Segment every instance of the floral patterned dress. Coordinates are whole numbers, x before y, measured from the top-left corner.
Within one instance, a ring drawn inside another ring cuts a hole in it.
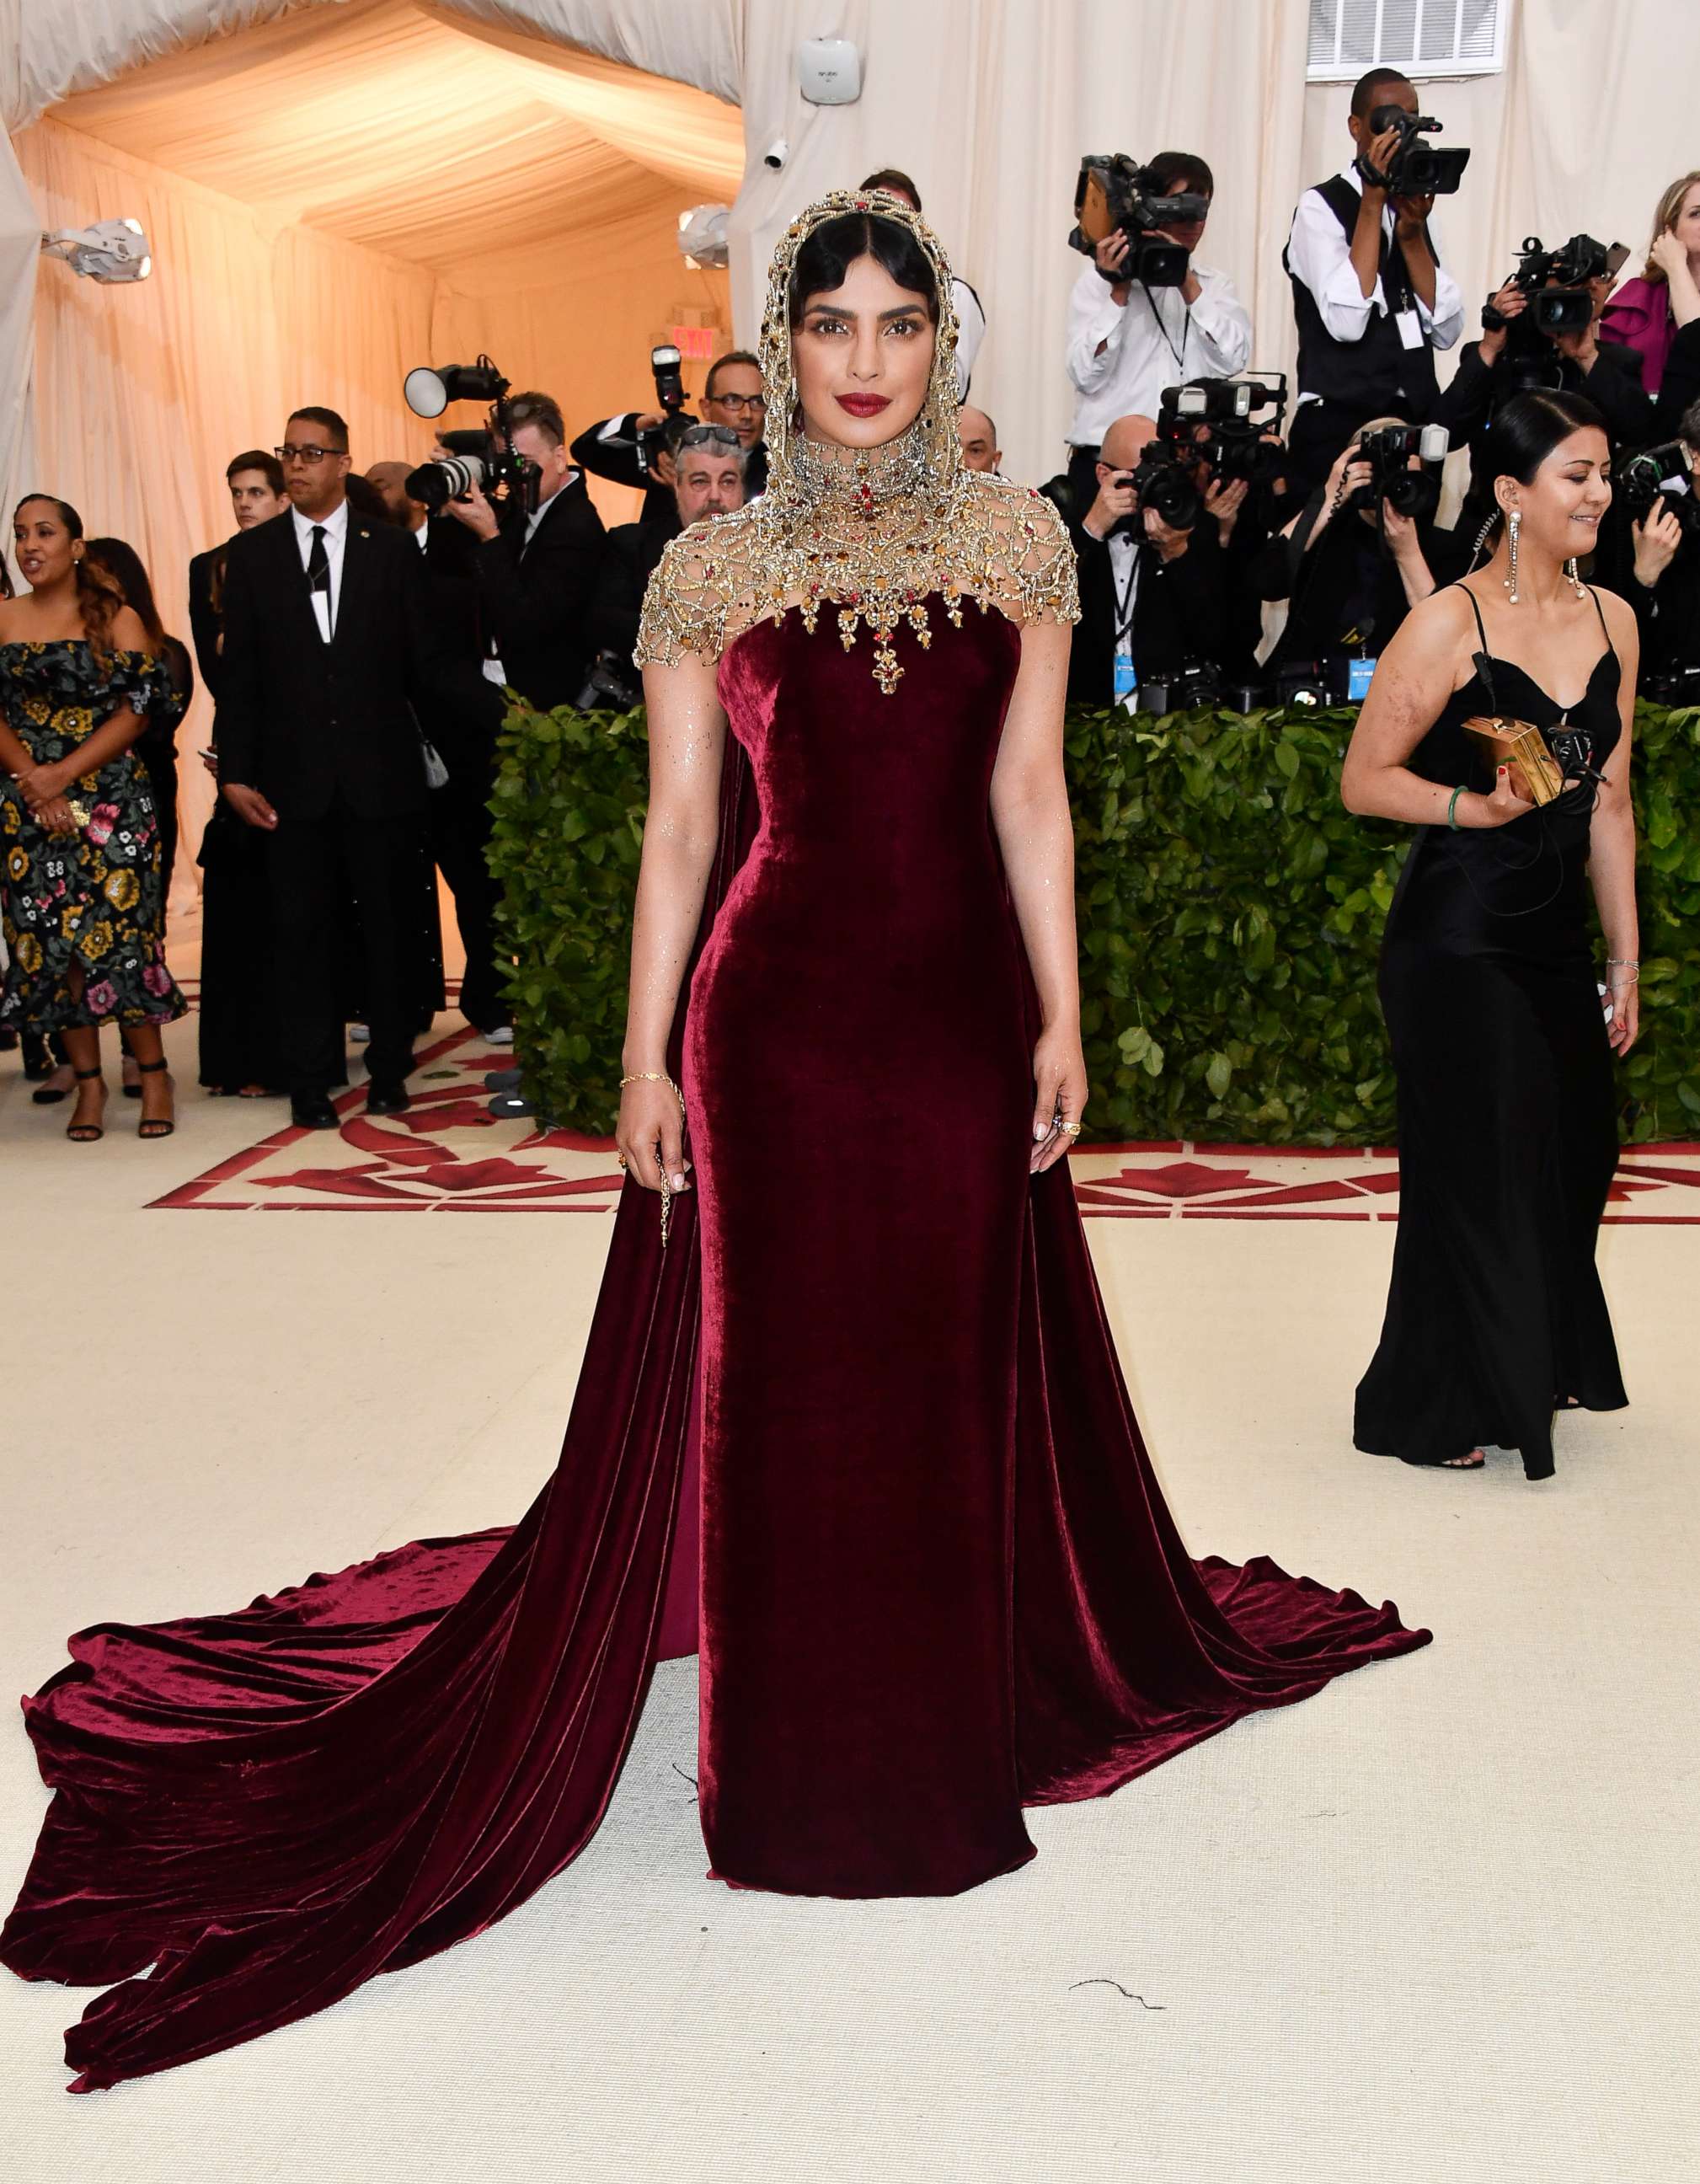
[[[187,1005],[166,968],[164,952],[164,911],[159,827],[146,769],[133,748],[71,783],[65,793],[75,821],[75,833],[53,835],[36,821],[13,779],[0,774],[0,911],[8,965],[0,1005],[0,1023],[44,1033],[106,1022],[164,1024],[186,1014]],[[57,763],[87,738],[125,701],[142,713],[173,700],[169,669],[143,653],[119,650],[98,657],[86,639],[0,644],[0,705],[7,723],[39,762]],[[81,995],[72,990],[73,973],[82,972]]]

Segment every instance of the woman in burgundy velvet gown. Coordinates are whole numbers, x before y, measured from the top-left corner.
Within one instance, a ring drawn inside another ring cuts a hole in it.
[[[767,496],[675,542],[652,584],[641,640],[652,735],[652,795],[637,904],[619,1144],[628,1175],[558,1468],[516,1528],[413,1546],[220,1618],[88,1631],[25,1713],[54,1800],[0,1953],[23,1975],[114,1986],[67,2037],[80,2091],[176,2064],[292,2020],[492,1924],[576,1856],[606,1809],[658,1658],[701,1651],[701,1816],[714,1875],[737,1886],[847,1897],[962,1892],[1031,1858],[1022,1807],[1104,1794],[1248,1713],[1307,1697],[1338,1673],[1425,1643],[1396,1613],[1275,1568],[1190,1558],[1162,1502],[1119,1370],[1065,1165],[1085,1102],[1061,727],[1074,570],[1064,526],[1040,497],[960,467],[947,263],[921,219],[874,191],[826,199],[787,230],[774,259],[763,337],[771,461]]]

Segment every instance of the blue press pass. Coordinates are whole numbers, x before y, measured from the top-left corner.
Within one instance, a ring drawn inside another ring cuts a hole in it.
[[[1377,663],[1375,658],[1353,658],[1348,661],[1348,677],[1347,695],[1348,702],[1358,702],[1367,697],[1374,671]]]
[[[1133,662],[1130,657],[1119,656],[1114,660],[1113,689],[1114,703],[1125,704],[1136,694],[1137,682]]]

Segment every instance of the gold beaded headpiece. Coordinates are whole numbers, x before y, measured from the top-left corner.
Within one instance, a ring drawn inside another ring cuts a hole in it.
[[[790,293],[796,260],[803,245],[821,226],[847,214],[874,214],[906,228],[916,240],[933,274],[936,292],[936,336],[926,398],[918,418],[900,439],[908,455],[906,489],[919,488],[942,502],[947,499],[963,470],[958,430],[957,331],[949,260],[934,231],[906,201],[883,189],[832,192],[803,211],[785,230],[772,256],[758,347],[766,401],[769,500],[792,504],[816,497],[803,439],[792,346]],[[881,468],[884,448],[868,449],[870,469]]]

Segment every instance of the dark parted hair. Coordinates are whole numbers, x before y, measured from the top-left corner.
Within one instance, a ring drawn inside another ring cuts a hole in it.
[[[74,561],[78,608],[87,639],[97,656],[109,652],[112,622],[125,602],[116,580],[97,565],[92,566],[86,548],[84,555]],[[84,539],[83,523],[75,508],[60,498],[42,492],[31,492],[22,497],[14,510],[14,522],[24,506],[39,501],[53,508],[73,542]]]
[[[822,223],[802,244],[793,265],[787,300],[787,321],[793,329],[799,326],[810,297],[840,287],[851,265],[864,255],[873,257],[898,287],[925,297],[929,318],[936,325],[939,315],[938,286],[931,264],[913,232],[900,222],[877,213],[847,212]]]
[[[269,450],[252,449],[237,455],[226,465],[225,478],[228,486],[238,474],[249,471],[263,472],[274,496],[281,497],[286,490],[281,463]],[[301,415],[322,415],[330,413],[301,412]]]
[[[1577,431],[1591,427],[1609,436],[1603,413],[1589,398],[1569,390],[1536,388],[1515,394],[1495,412],[1485,438],[1483,458],[1474,475],[1491,492],[1494,481],[1505,475],[1525,485],[1531,483],[1539,468],[1557,447]],[[1496,503],[1475,541],[1477,552],[1496,534],[1504,519]]]
[[[705,382],[704,398],[713,398],[718,375],[726,367],[743,365],[760,372],[760,359],[748,350],[732,350],[715,358],[709,366]]]
[[[1380,66],[1369,70],[1353,85],[1349,111],[1355,117],[1366,120],[1379,104],[1387,103],[1376,98],[1375,94],[1385,86],[1397,85],[1414,88],[1409,78],[1398,70],[1386,66]]]
[[[1214,198],[1214,173],[1206,161],[1200,155],[1168,149],[1157,154],[1146,166],[1151,188],[1158,194],[1168,194],[1180,182],[1188,190]]]
[[[139,554],[127,541],[114,537],[97,537],[86,541],[86,557],[97,565],[116,584],[125,603],[136,614],[147,632],[152,649],[158,654],[165,643],[165,633],[158,614],[150,579]]]
[[[515,429],[524,426],[535,426],[551,446],[559,448],[567,443],[563,413],[554,398],[543,392],[528,391],[510,396],[508,404],[508,425]]]
[[[312,405],[292,410],[288,421],[308,421],[334,437],[339,444],[336,452],[349,452],[350,437],[347,422],[337,412],[327,407]]]
[[[923,209],[920,194],[913,179],[905,172],[894,167],[886,167],[866,177],[858,187],[863,190],[880,188],[903,195],[911,200],[917,213]]]

